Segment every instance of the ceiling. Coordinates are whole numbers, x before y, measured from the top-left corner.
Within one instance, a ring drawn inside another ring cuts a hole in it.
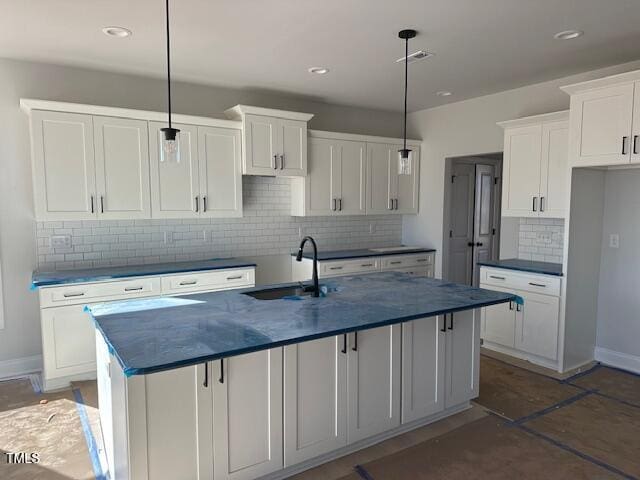
[[[306,96],[326,102],[401,111],[403,98],[403,65],[394,63],[404,52],[404,43],[396,37],[401,28],[416,28],[419,35],[410,42],[410,52],[422,49],[435,53],[435,57],[410,64],[409,111],[500,91],[640,58],[640,8],[636,0],[172,0],[172,55],[174,79],[207,84]],[[0,57],[22,59],[155,76],[165,75],[163,0],[0,0]],[[100,29],[108,25],[123,26],[133,31],[131,38],[119,39],[105,36]],[[566,29],[583,29],[585,36],[571,41],[554,40],[553,34]],[[308,74],[308,67],[326,66],[332,71],[324,76]],[[434,93],[441,90],[453,91],[453,96],[442,98]]]

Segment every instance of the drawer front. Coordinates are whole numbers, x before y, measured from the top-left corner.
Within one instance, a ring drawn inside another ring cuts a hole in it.
[[[531,274],[524,272],[502,269],[481,267],[481,283],[491,286],[496,286],[555,296],[560,296],[561,288],[561,278],[547,275]]]
[[[41,308],[92,303],[138,297],[160,295],[160,280],[156,277],[139,277],[139,278],[115,281],[70,285],[55,287],[44,287],[40,289],[40,298]]]
[[[433,253],[427,253],[425,254],[399,255],[385,256],[381,258],[381,268],[383,271],[392,270],[397,270],[410,267],[426,267],[434,264],[434,257]]]
[[[412,276],[419,277],[433,277],[433,272],[432,267],[419,267],[413,267],[399,268],[393,271],[407,273]]]
[[[319,264],[319,277],[328,277],[352,274],[376,272],[380,270],[380,260],[375,257],[365,257],[359,259],[351,260],[337,261],[323,262]]]
[[[255,282],[255,273],[253,268],[248,269],[237,269],[221,270],[205,272],[195,272],[186,274],[170,275],[161,277],[162,289],[162,293],[171,295],[180,294],[185,294],[208,291],[221,290],[254,286]]]

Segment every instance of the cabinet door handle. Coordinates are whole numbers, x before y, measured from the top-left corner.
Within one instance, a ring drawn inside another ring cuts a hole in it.
[[[343,337],[343,347],[341,351],[344,354],[348,353],[347,352],[347,334],[344,334]]]
[[[450,322],[450,326],[449,324],[448,330],[453,330],[453,325],[454,327],[453,320],[453,313],[450,313],[449,316]]]
[[[389,199],[388,210],[393,210],[393,199]]]
[[[536,212],[537,210],[537,201],[538,199],[535,195],[533,198],[533,203],[532,208],[533,212]]]
[[[393,265],[397,265],[402,264],[402,261],[391,261],[390,264]]]
[[[344,268],[341,266],[337,266],[335,267],[331,267],[328,269],[333,270],[341,270]]]
[[[541,196],[540,199],[540,212],[544,212],[545,209],[544,204],[545,197],[543,196]]]
[[[101,209],[101,213],[104,213],[104,196],[100,196]]]
[[[333,205],[332,210],[335,211],[337,210],[337,199],[335,198],[333,198]]]
[[[533,282],[529,282],[529,285],[539,287],[546,287],[546,285],[544,284],[537,283]]]
[[[90,197],[91,213],[95,213],[94,208],[94,198],[92,194]]]
[[[489,275],[489,278],[501,280],[506,280],[506,278],[504,277],[497,276],[493,275]]]
[[[192,280],[188,281],[182,281],[178,284],[181,286],[197,285],[197,280]]]
[[[353,351],[357,351],[358,349],[358,331],[354,332],[354,345],[352,348]]]
[[[395,202],[395,210],[398,210],[398,200],[396,197]]]
[[[274,167],[273,165],[274,170],[277,170],[278,168],[278,164],[277,159],[278,161],[278,155],[276,154],[273,155],[274,163]]]
[[[367,263],[369,264],[361,264],[361,267],[371,267],[374,265],[371,263]]]
[[[63,297],[68,298],[76,297],[80,297],[85,295],[85,292],[73,292],[69,293],[63,293]]]
[[[622,152],[620,152],[624,155],[627,154],[627,150],[626,145],[627,147],[628,136],[623,136],[622,141]]]
[[[342,211],[342,198],[340,198],[338,199],[339,205],[339,211]]]
[[[219,383],[223,384],[224,382],[224,358],[220,359],[220,374]]]
[[[517,312],[521,312],[522,310],[522,306],[520,304],[516,304],[516,310]]]
[[[203,196],[202,198],[203,202],[203,212],[206,212],[207,210],[207,196]]]
[[[513,301],[510,301],[509,304],[509,310],[513,310],[514,309],[513,306]]]
[[[417,259],[416,262],[425,262],[428,260],[425,258],[421,258],[423,259]]]
[[[243,277],[243,275],[235,275],[237,276],[232,276],[226,277],[226,280],[235,280],[242,279]]]
[[[125,287],[124,291],[126,292],[135,291],[139,291],[143,290],[143,286],[137,286],[133,287]]]
[[[196,196],[195,199],[195,212],[198,213],[199,211],[199,196]]]
[[[633,140],[633,154],[638,154],[637,143],[638,145],[638,139],[639,135],[634,135]]]
[[[443,325],[441,329],[440,328],[440,332],[445,333],[446,333],[447,330],[446,325],[447,320],[446,315],[446,313],[443,317]]]
[[[204,366],[205,370],[204,380],[203,385],[205,388],[208,388],[209,381],[208,376],[208,362],[205,362]]]
[[[285,157],[284,154],[281,154],[280,157],[281,162],[280,163],[280,170],[283,170],[284,168]]]

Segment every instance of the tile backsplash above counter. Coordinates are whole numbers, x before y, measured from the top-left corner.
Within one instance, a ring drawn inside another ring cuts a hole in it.
[[[38,270],[53,270],[195,260],[241,256],[288,254],[297,247],[301,235],[313,235],[323,250],[389,246],[401,244],[402,228],[402,216],[383,215],[329,217],[290,217],[291,201],[290,180],[285,178],[244,176],[243,181],[244,218],[153,220],[106,220],[37,222],[37,238]],[[57,237],[53,247],[51,237]]]
[[[564,227],[564,219],[536,218],[519,218],[518,255],[518,259],[557,263],[563,263]]]

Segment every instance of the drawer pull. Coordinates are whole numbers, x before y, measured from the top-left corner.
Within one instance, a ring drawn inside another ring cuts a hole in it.
[[[80,297],[85,295],[85,292],[71,292],[69,293],[65,293],[64,292],[63,297],[68,298],[76,297]]]
[[[335,267],[331,267],[328,269],[333,270],[341,270],[344,268],[341,266],[337,266]]]
[[[234,276],[226,277],[226,279],[230,281],[231,280],[235,280],[242,279],[243,277],[243,275],[238,275]]]
[[[418,259],[415,261],[420,262],[425,262],[429,259],[423,258],[422,259]]]
[[[139,291],[143,290],[143,286],[137,286],[135,287],[125,287],[125,292],[138,291]]]
[[[374,265],[371,263],[367,263],[369,264],[361,264],[361,267],[371,267]]]
[[[402,261],[393,261],[389,263],[392,265],[397,265],[402,264]]]
[[[192,280],[190,281],[182,281],[178,284],[181,286],[188,286],[197,284],[197,280]]]
[[[539,287],[547,287],[545,286],[547,285],[538,283],[530,282],[529,282],[529,285]]]
[[[490,275],[488,276],[491,278],[501,280],[507,280],[505,279],[507,278],[498,276]]]

